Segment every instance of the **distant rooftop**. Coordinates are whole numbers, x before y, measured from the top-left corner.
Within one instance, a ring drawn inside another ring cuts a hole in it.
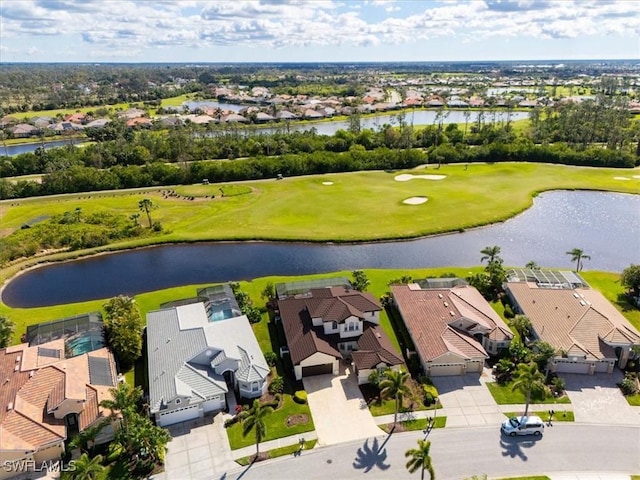
[[[433,289],[452,288],[456,286],[463,285],[467,285],[466,281],[460,278],[454,277],[446,277],[444,278],[428,278],[420,280],[416,280],[412,283],[416,283],[423,289]]]

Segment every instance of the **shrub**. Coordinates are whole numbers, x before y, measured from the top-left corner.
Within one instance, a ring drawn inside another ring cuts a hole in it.
[[[565,389],[566,384],[564,379],[556,376],[552,379],[553,392],[559,395],[563,393]]]
[[[239,417],[238,416],[234,416],[234,417],[227,419],[224,423],[224,427],[227,428],[233,425],[239,421]]]
[[[624,380],[618,385],[624,395],[632,395],[638,392],[637,383],[636,385],[636,380],[632,374],[626,374]]]
[[[269,393],[273,394],[282,393],[284,389],[284,379],[279,376],[275,376],[271,381],[268,388]]]
[[[277,354],[273,351],[269,351],[264,354],[265,359],[267,363],[270,367],[272,367],[276,365],[277,358]]]
[[[302,404],[306,404],[307,402],[307,392],[303,390],[301,390],[295,392],[293,399],[296,403]]]
[[[436,387],[431,384],[422,384],[423,394],[423,400],[424,404],[428,406],[433,404],[438,396],[438,392]]]
[[[510,305],[508,304],[506,304],[504,308],[504,314],[505,318],[510,319],[514,318],[515,316],[515,315]]]

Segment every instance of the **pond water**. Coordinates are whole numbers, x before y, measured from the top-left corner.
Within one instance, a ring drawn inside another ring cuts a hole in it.
[[[349,129],[348,121],[311,122],[299,123],[293,121],[287,124],[281,123],[277,126],[259,127],[252,125],[237,125],[238,130],[248,135],[261,133],[269,134],[284,130],[295,131],[308,131],[315,128],[318,134],[332,135],[340,129]],[[399,112],[395,114],[387,114],[370,117],[363,117],[361,121],[361,127],[376,130],[380,129],[385,123],[396,127],[399,122]],[[404,121],[415,126],[422,125],[430,125],[434,123],[437,112],[430,110],[405,111]],[[29,144],[7,145],[0,148],[0,155],[6,155],[11,156],[23,153],[33,152],[42,145],[38,143],[27,143]],[[461,130],[465,122],[464,111],[447,111],[447,116],[442,119],[444,124],[455,123],[461,124]],[[485,112],[484,122],[507,122],[507,112]],[[509,116],[512,121],[528,118],[528,112],[510,112]],[[46,142],[45,148],[59,147],[68,144],[68,140]],[[472,111],[469,120],[469,125],[477,120],[479,111]],[[243,106],[228,104],[239,109]],[[203,102],[207,104],[216,102]]]
[[[34,307],[106,298],[122,294],[130,295],[180,285],[225,282],[274,275],[298,275],[367,268],[408,268],[479,265],[480,250],[487,246],[500,245],[506,266],[523,266],[530,261],[536,261],[540,266],[567,269],[574,268],[566,252],[574,248],[580,248],[593,258],[585,261],[585,270],[620,271],[632,263],[640,263],[640,196],[597,192],[557,191],[544,193],[535,199],[533,207],[504,223],[465,232],[407,241],[360,244],[322,244],[263,242],[240,242],[167,245],[105,255],[37,268],[17,277],[8,284],[2,294],[2,300],[11,307]]]

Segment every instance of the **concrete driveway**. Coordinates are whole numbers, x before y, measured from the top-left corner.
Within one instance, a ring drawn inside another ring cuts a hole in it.
[[[308,395],[308,403],[313,417],[319,445],[330,445],[387,434],[377,427],[361,393],[355,375],[350,374],[349,367],[341,366],[341,372],[339,376],[327,375],[312,376],[303,378],[304,387]]]
[[[589,423],[633,425],[640,425],[640,412],[629,405],[616,384],[624,378],[621,370],[615,369],[612,375],[601,373],[592,375],[570,374],[559,374],[566,382],[566,391],[572,403],[576,422]]]
[[[165,456],[165,471],[152,477],[155,480],[199,479],[208,477],[213,473],[221,474],[238,468],[238,464],[233,461],[227,435],[224,426],[224,413],[218,413],[215,417],[207,416],[203,418],[172,425],[167,428],[171,434],[172,438],[167,447],[167,452]]]
[[[447,418],[447,427],[487,425],[499,425],[505,418],[485,384],[488,381],[492,381],[490,371],[486,368],[482,374],[469,374],[457,376],[436,377],[431,378],[439,393],[439,401],[446,412]]]

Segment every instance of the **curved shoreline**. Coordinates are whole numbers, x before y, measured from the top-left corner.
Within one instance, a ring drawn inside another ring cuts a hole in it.
[[[358,245],[409,242],[424,239],[449,235],[488,228],[505,222],[518,216],[532,207],[534,199],[541,193],[557,191],[586,191],[621,194],[626,194],[609,190],[581,189],[553,189],[540,192],[536,191],[531,195],[529,203],[525,208],[505,217],[489,222],[452,230],[421,235],[360,240],[310,239],[303,240],[275,238],[226,239],[208,239],[159,241],[144,245],[119,248],[115,245],[100,247],[98,251],[85,253],[75,252],[60,252],[51,256],[44,256],[38,259],[25,259],[23,266],[14,265],[8,269],[16,271],[5,278],[0,286],[0,302],[4,303],[2,297],[6,287],[19,276],[37,269],[60,263],[66,263],[99,257],[105,255],[115,254],[138,250],[174,245],[203,244],[254,243],[263,243],[309,245],[319,244],[328,245]],[[55,255],[61,255],[62,258],[54,259]]]

